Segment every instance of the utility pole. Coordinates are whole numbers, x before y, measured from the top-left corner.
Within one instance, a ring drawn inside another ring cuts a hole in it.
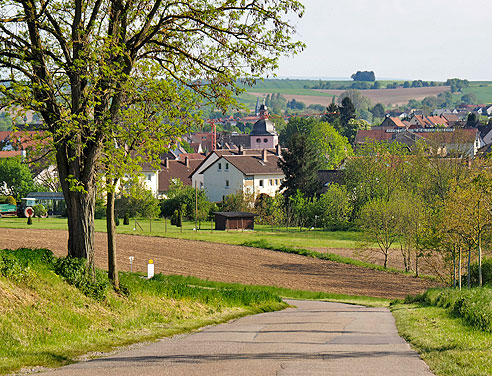
[[[198,231],[197,222],[198,205],[197,200],[197,182],[195,179],[195,230]]]

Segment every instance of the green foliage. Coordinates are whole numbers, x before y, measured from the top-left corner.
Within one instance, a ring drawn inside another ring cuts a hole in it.
[[[472,289],[459,290],[455,289],[430,289],[417,299],[430,305],[441,307],[448,309],[450,313],[454,314],[461,318],[465,323],[479,330],[492,332],[492,290],[485,288],[476,288]]]
[[[310,197],[318,193],[321,187],[318,179],[317,172],[321,167],[321,163],[318,151],[307,135],[303,133],[296,133],[288,139],[287,148],[283,153],[282,158],[278,163],[284,174],[285,178],[281,186],[281,190],[285,188],[284,195],[287,197],[294,195],[298,190]]]
[[[63,277],[67,282],[80,290],[83,294],[96,300],[97,301],[105,300],[110,284],[108,279],[105,274],[98,270],[91,271],[85,259],[67,256],[57,259],[54,265],[54,269],[55,273]]]
[[[375,75],[373,71],[357,71],[356,73],[351,76],[351,78],[355,81],[375,81]]]
[[[125,212],[124,217],[123,225],[129,225],[130,223],[130,216],[128,212]]]
[[[196,215],[199,222],[206,220],[210,209],[211,203],[209,202],[203,189],[198,189],[195,191],[194,187],[184,185],[179,179],[171,181],[167,194],[168,198],[160,201],[161,216],[168,217],[172,217],[176,211],[182,211],[182,216],[189,220],[194,220]],[[197,206],[197,212],[194,211]]]
[[[6,201],[7,204],[13,205],[15,206],[16,205],[16,201],[14,197],[10,196],[7,196]]]
[[[105,201],[101,198],[97,198],[95,204],[95,213],[94,215],[95,219],[101,219],[106,217],[106,206]]]
[[[39,218],[44,217],[47,215],[47,209],[41,204],[37,204],[33,206],[34,216]]]
[[[154,218],[160,214],[159,200],[155,197],[150,189],[147,189],[146,185],[138,180],[128,182],[124,187],[121,193],[117,199],[115,199],[115,214],[120,217],[127,213],[132,217],[141,216],[139,217]]]
[[[487,286],[492,287],[492,258],[487,258],[485,257],[482,261],[482,279],[483,286]],[[478,264],[479,263],[475,262],[471,264],[470,272],[471,286],[476,287],[479,285],[478,280]],[[467,280],[467,275],[463,275],[462,280],[463,286]]]
[[[0,158],[0,185],[4,185],[4,190],[10,195],[16,198],[17,200],[35,190],[35,185],[31,173],[27,164],[23,163],[21,159],[16,157],[10,158]]]

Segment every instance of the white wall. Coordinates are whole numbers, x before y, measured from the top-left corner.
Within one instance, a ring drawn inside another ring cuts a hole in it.
[[[203,178],[204,188],[208,199],[213,202],[217,202],[222,201],[223,197],[224,196],[235,193],[239,190],[243,190],[243,174],[238,169],[221,157],[218,159],[202,174]],[[217,168],[220,162],[221,169]],[[229,186],[226,185],[226,181],[229,181]],[[229,165],[227,169],[225,164]]]
[[[219,157],[216,153],[212,153],[212,154],[208,156],[204,163],[196,170],[194,172],[192,176],[192,187],[204,188],[204,175],[200,173],[203,171],[209,166],[216,161]]]
[[[274,196],[279,189],[285,176],[281,173],[282,174],[271,175],[273,174],[263,175],[255,175],[254,178],[255,196],[264,193],[270,196]],[[263,182],[263,186],[259,185],[262,180]]]

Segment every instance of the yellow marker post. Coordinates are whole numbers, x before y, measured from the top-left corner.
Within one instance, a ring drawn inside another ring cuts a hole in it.
[[[149,279],[153,277],[154,275],[154,264],[152,259],[150,259],[148,263],[148,269],[147,278]]]

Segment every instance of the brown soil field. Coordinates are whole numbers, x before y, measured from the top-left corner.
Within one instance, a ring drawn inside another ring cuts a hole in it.
[[[410,99],[421,100],[428,96],[436,96],[441,93],[450,90],[450,88],[445,86],[439,86],[437,87],[407,88],[387,89],[378,89],[360,90],[361,94],[369,98],[373,104],[380,103],[384,105],[406,105]],[[286,94],[281,95],[288,100],[297,99],[295,100],[303,102],[307,105],[314,104],[320,104],[327,107],[332,101],[332,97],[317,96]],[[337,96],[338,96],[346,90],[315,90],[317,91]],[[262,93],[247,92],[250,94],[262,97],[266,94]]]
[[[431,286],[435,286],[434,282],[401,275],[374,270],[296,255],[255,248],[177,239],[117,234],[118,263],[120,270],[126,271],[130,269],[128,256],[135,256],[133,271],[145,272],[148,259],[153,259],[156,273],[184,275],[190,275],[209,280],[260,285],[268,285],[296,289],[355,295],[362,295],[389,298],[402,298],[409,294],[421,293]],[[0,249],[13,249],[24,247],[48,248],[58,256],[66,255],[67,231],[33,229],[28,231],[21,229],[0,229]],[[95,254],[96,266],[107,269],[106,233],[96,233],[96,249]]]

